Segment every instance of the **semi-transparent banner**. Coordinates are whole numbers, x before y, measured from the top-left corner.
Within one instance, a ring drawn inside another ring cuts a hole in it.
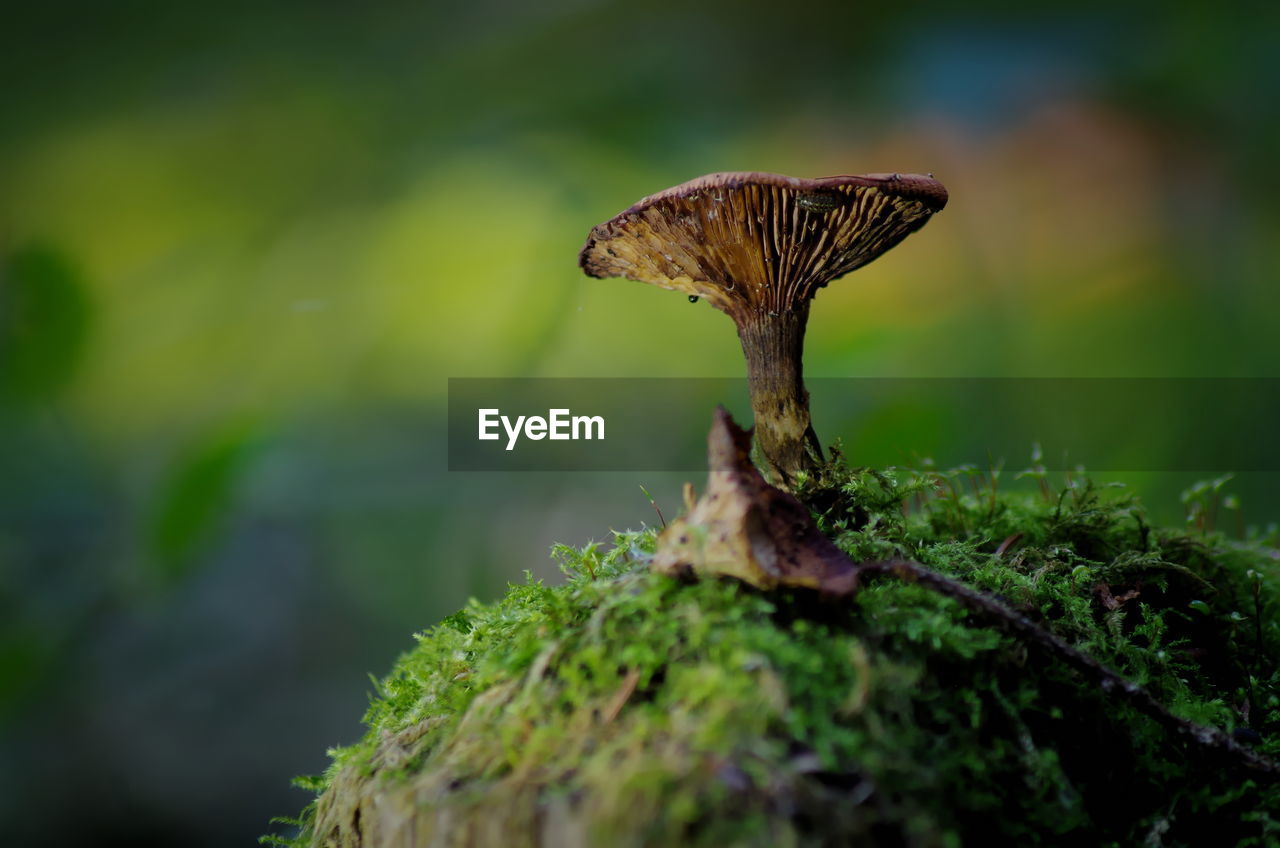
[[[910,378],[814,378],[806,380],[815,430],[825,446],[838,441],[849,463],[870,466],[920,466],[926,459],[944,468],[967,464],[1016,470],[1039,464],[1048,470],[1249,472],[1280,471],[1280,379],[1262,378]],[[751,420],[746,379],[450,379],[448,397],[448,464],[450,471],[697,471],[705,468],[705,438],[715,405],[724,404],[745,427]]]

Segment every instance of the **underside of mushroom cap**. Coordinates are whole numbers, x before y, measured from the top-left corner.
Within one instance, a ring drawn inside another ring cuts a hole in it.
[[[911,174],[878,174],[801,179],[759,172],[734,172],[705,175],[646,198],[593,229],[578,261],[590,277],[625,277],[700,297],[733,316],[752,311],[784,312],[811,298],[819,287],[874,260],[920,227],[947,203],[947,190],[933,177]]]

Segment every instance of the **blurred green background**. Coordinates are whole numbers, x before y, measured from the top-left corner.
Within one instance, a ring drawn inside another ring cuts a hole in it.
[[[554,580],[546,549],[656,520],[640,484],[672,515],[684,474],[447,474],[442,403],[449,376],[741,376],[741,355],[726,317],[651,286],[583,278],[574,260],[589,228],[644,195],[711,170],[766,170],[798,175],[931,170],[952,190],[949,208],[893,254],[822,292],[810,326],[806,364],[813,376],[1278,376],[1280,73],[1277,5],[1088,2],[1006,3],[547,2],[186,4],[127,2],[13,4],[0,31],[0,822],[10,844],[242,845],[306,801],[288,778],[324,768],[326,746],[354,739],[370,683],[418,631],[475,596],[488,600],[525,569]],[[1134,480],[1158,517],[1181,521],[1180,476],[1148,474]],[[1280,517],[1273,475],[1244,475],[1244,524]]]

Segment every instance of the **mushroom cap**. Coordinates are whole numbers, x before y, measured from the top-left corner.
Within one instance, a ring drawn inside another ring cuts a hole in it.
[[[875,174],[804,179],[759,172],[730,172],[706,175],[645,198],[623,212],[593,228],[578,260],[584,272],[595,278],[624,277],[700,297],[736,318],[747,312],[784,312],[805,302],[827,283],[874,260],[927,222],[931,215],[945,206],[948,196],[945,187],[932,177],[913,174]]]

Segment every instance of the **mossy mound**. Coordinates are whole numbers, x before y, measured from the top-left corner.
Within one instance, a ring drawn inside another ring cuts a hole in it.
[[[725,579],[683,583],[649,572],[654,533],[617,533],[611,546],[556,550],[569,577],[565,586],[515,585],[499,603],[472,605],[423,634],[378,688],[361,742],[337,751],[328,774],[302,783],[321,794],[303,816],[295,843],[326,846],[509,845],[1055,845],[1263,845],[1280,843],[1280,787],[1180,740],[1033,647],[975,620],[957,604],[922,587],[887,579],[863,587],[852,602],[833,603],[804,592],[766,594]],[[1180,717],[1223,728],[1267,756],[1280,756],[1280,562],[1273,537],[1235,540],[1201,530],[1152,531],[1133,500],[1078,479],[1058,493],[999,494],[990,477],[969,488],[962,473],[942,474],[848,472],[806,493],[824,531],[856,560],[902,555],[984,590],[1151,691]]]

